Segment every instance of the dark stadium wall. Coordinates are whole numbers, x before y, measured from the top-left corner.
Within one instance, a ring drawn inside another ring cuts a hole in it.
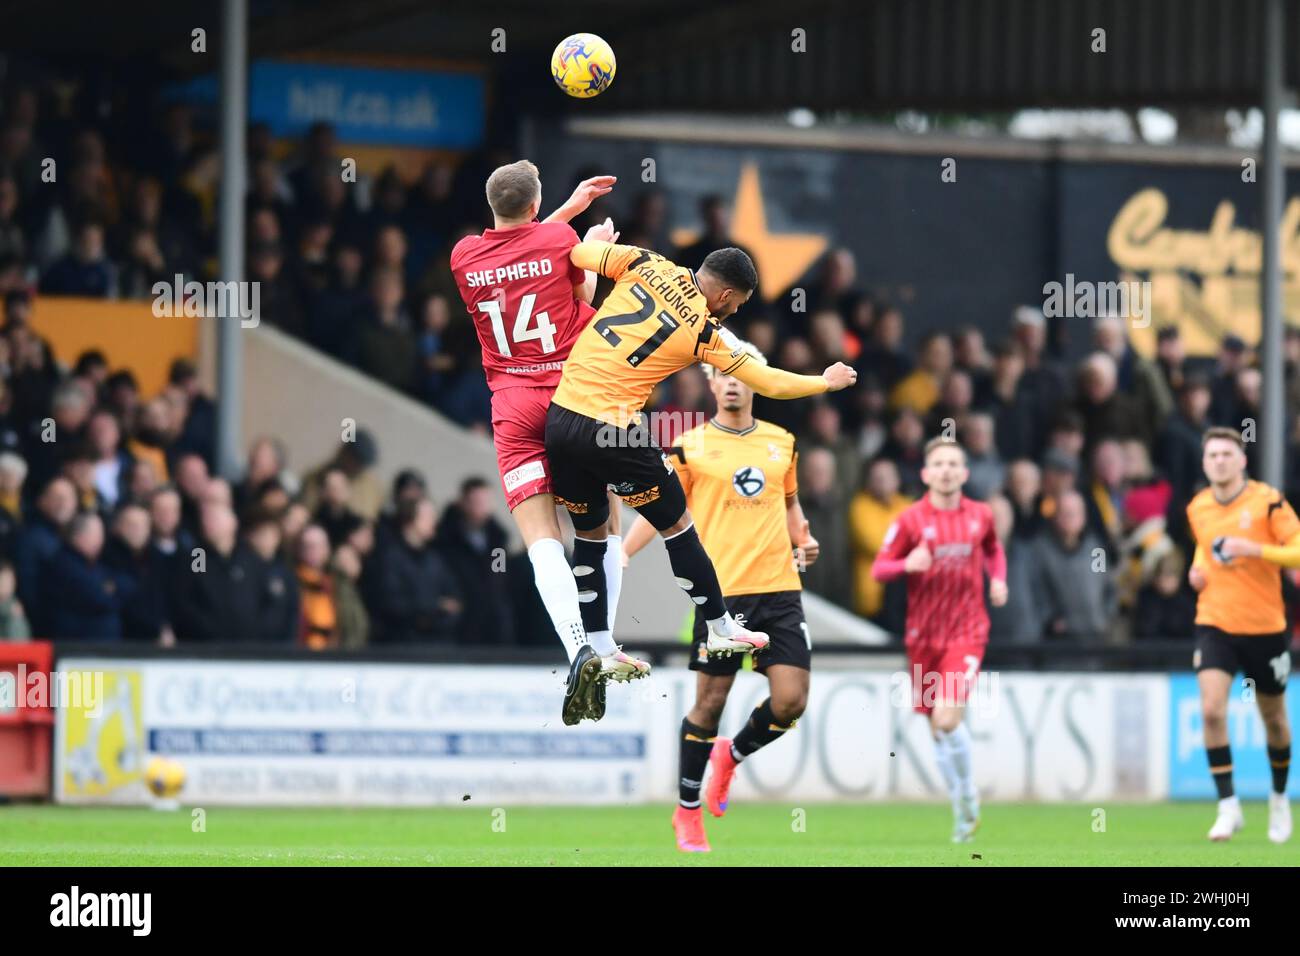
[[[748,145],[729,134],[718,141],[656,138],[646,121],[638,135],[539,136],[531,157],[539,162],[548,194],[565,194],[577,178],[597,170],[620,177],[611,210],[625,214],[638,193],[657,188],[667,197],[670,233],[679,243],[699,228],[698,200],[715,193],[732,208],[732,240],[754,252],[761,277],[776,272],[794,279],[763,283],[762,292],[776,316],[789,315],[791,286],[815,290],[825,251],[846,246],[856,255],[858,285],[873,297],[902,307],[909,345],[931,330],[977,323],[992,344],[1006,336],[1012,310],[1020,304],[1044,305],[1046,283],[1151,282],[1152,328],[1133,328],[1134,344],[1148,355],[1154,346],[1154,328],[1176,322],[1183,330],[1190,354],[1213,354],[1222,335],[1231,331],[1252,342],[1258,335],[1258,186],[1237,152],[1217,149],[1211,158],[1163,148],[1161,161],[1065,158],[1047,144],[1012,144],[953,157],[954,181],[944,182],[941,152],[905,152],[893,136],[881,150],[767,145],[760,134]],[[1282,240],[1288,320],[1300,324],[1300,179],[1290,173]],[[1064,355],[1075,358],[1089,346],[1089,316],[1070,310],[1053,321],[1053,338]],[[641,181],[651,158],[656,182]]]

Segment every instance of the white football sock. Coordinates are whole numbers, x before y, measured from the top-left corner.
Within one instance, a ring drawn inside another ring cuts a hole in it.
[[[968,727],[962,721],[948,736],[949,756],[960,787],[960,795],[970,798],[978,795],[973,780],[971,745],[972,741]]]
[[[722,637],[729,637],[733,635],[735,631],[735,623],[728,611],[722,618],[708,620],[707,622],[709,629],[715,636]]]
[[[607,538],[607,546],[603,562],[606,586],[606,596],[608,612],[608,629],[611,634],[616,628],[617,606],[620,594],[623,569],[622,560],[622,537],[610,534]]]
[[[948,734],[942,731],[934,730],[933,737],[936,761],[954,807],[956,807],[960,798],[960,782],[954,768],[948,744]]]
[[[588,632],[587,639],[597,654],[604,657],[617,653],[618,648],[613,640],[611,632],[607,630]]]
[[[527,551],[533,567],[536,587],[571,664],[579,651],[588,641],[582,624],[576,583],[561,542],[552,538],[540,538]]]

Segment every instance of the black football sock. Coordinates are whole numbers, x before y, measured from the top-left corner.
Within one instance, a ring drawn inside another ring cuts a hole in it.
[[[606,540],[591,541],[575,536],[573,555],[573,570],[578,588],[579,606],[584,628],[588,635],[609,630],[604,562],[606,547]]]
[[[788,726],[782,726],[777,722],[771,710],[770,698],[765,700],[754,709],[745,725],[732,742],[732,756],[738,760],[743,759],[770,743],[778,739],[787,731],[793,728],[796,722],[792,721]]]
[[[1289,763],[1291,751],[1291,746],[1288,744],[1281,747],[1276,747],[1269,746],[1267,749],[1272,773],[1273,793],[1285,793],[1288,781]]]
[[[682,807],[693,809],[701,807],[700,792],[704,775],[717,730],[708,730],[698,727],[685,718],[682,722],[679,755],[679,802]]]
[[[673,573],[679,585],[695,605],[700,608],[706,621],[713,621],[725,616],[726,609],[714,567],[699,539],[694,525],[664,540]]]
[[[1207,748],[1207,754],[1211,773],[1218,792],[1219,799],[1224,799],[1234,796],[1232,773],[1232,762],[1230,746],[1224,746]]]

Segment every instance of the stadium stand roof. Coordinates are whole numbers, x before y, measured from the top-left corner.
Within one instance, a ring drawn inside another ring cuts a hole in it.
[[[493,66],[492,30],[504,27],[510,51],[535,51],[543,61],[556,40],[579,29],[603,34],[621,55],[618,94],[582,105],[600,109],[690,109],[762,111],[803,106],[867,112],[909,108],[949,111],[992,111],[1034,106],[1091,107],[1125,105],[1247,105],[1259,102],[1263,21],[1261,0],[801,0],[729,0],[702,4],[695,0],[568,0],[552,3],[521,0],[414,2],[410,0],[251,0],[250,56],[298,54],[438,58]],[[215,39],[220,15],[216,2],[199,9],[163,0],[142,0],[124,7],[90,0],[61,2],[57,17],[35,0],[0,2],[7,51],[97,54],[119,59],[150,57],[181,73],[214,69],[215,58],[196,56],[189,49],[190,29],[206,25]],[[1300,47],[1300,4],[1287,0],[1287,48]],[[806,29],[808,53],[790,55],[791,30]],[[1287,64],[1285,86],[1298,86],[1300,59]],[[1106,53],[1092,53],[1094,29],[1105,29]],[[536,82],[530,77],[509,77],[510,83]]]

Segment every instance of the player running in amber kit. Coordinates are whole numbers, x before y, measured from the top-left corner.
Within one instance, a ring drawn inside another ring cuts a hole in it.
[[[873,565],[872,575],[882,583],[907,575],[907,605],[905,643],[911,675],[913,710],[928,715],[938,766],[948,788],[954,815],[953,842],[969,842],[979,824],[979,801],[972,768],[971,736],[964,722],[965,702],[980,669],[989,634],[989,621],[984,602],[984,574],[989,574],[989,602],[998,607],[1007,601],[1006,558],[996,532],[991,506],[965,497],[961,490],[969,475],[964,449],[954,442],[940,437],[927,442],[921,476],[928,494],[904,510],[886,533],[884,544]]]
[[[641,410],[656,384],[675,372],[701,361],[772,398],[793,399],[845,388],[856,380],[856,371],[839,362],[820,375],[794,375],[755,362],[739,340],[719,323],[750,298],[759,281],[751,259],[739,248],[712,251],[696,273],[644,249],[590,240],[575,247],[570,258],[577,267],[598,272],[616,282],[593,321],[582,331],[566,363],[547,418],[546,449],[554,470],[554,492],[569,510],[575,530],[575,560],[599,576],[605,547],[608,485],[663,536],[675,580],[707,621],[706,653],[754,652],[767,646],[767,636],[737,623],[727,610],[714,566],[700,541],[675,471],[653,440]],[[605,589],[596,582],[597,602]]]
[[[495,227],[461,240],[453,250],[450,264],[462,298],[475,324],[492,399],[493,434],[505,498],[526,545],[538,592],[571,661],[562,715],[565,725],[604,716],[604,680],[627,680],[647,675],[650,665],[622,652],[613,642],[612,633],[621,576],[621,549],[614,534],[608,555],[591,553],[585,559],[606,565],[604,573],[593,578],[609,589],[608,600],[581,602],[576,576],[587,571],[580,563],[571,569],[564,553],[552,490],[553,470],[544,450],[545,415],[573,343],[591,317],[595,276],[569,261],[579,238],[567,222],[613,188],[614,177],[595,177],[580,184],[568,201],[543,222],[535,221],[541,207],[541,186],[536,166],[525,160],[495,169],[485,185]],[[589,230],[586,238],[609,240],[617,237],[609,220]]]
[[[1231,428],[1215,427],[1203,433],[1203,470],[1210,484],[1190,501],[1186,513],[1196,549],[1188,580],[1198,593],[1194,661],[1202,703],[1203,733],[1210,770],[1219,796],[1218,813],[1208,835],[1212,841],[1226,841],[1245,825],[1242,810],[1233,788],[1232,762],[1227,725],[1228,697],[1238,670],[1253,684],[1258,708],[1265,727],[1268,754],[1272,770],[1272,791],[1269,798],[1268,838],[1275,843],[1286,843],[1292,832],[1291,810],[1286,795],[1291,745],[1285,693],[1291,662],[1281,586],[1281,567],[1300,568],[1300,521],[1281,492],[1246,476],[1247,461],[1241,435]]]
[[[712,767],[703,801],[714,816],[722,817],[728,807],[730,786],[738,763],[791,730],[804,710],[808,696],[811,643],[803,613],[798,561],[805,567],[816,560],[820,546],[811,535],[797,496],[797,454],[794,436],[781,427],[753,418],[753,390],[736,378],[704,366],[718,407],[714,419],[681,435],[669,453],[706,550],[715,563],[727,605],[747,625],[768,633],[771,643],[754,661],[754,669],[768,678],[770,695],[754,709],[735,740],[716,736],[723,710],[741,660],[707,655],[707,623],[697,607],[694,625],[695,651],[689,666],[698,673],[694,706],[682,721],[679,757],[679,802],[672,819],[679,849],[689,852],[709,852],[701,809],[701,785],[707,765]],[[646,519],[638,516],[622,545],[629,558],[652,540],[656,532]],[[752,362],[766,364],[760,352],[746,343]]]

